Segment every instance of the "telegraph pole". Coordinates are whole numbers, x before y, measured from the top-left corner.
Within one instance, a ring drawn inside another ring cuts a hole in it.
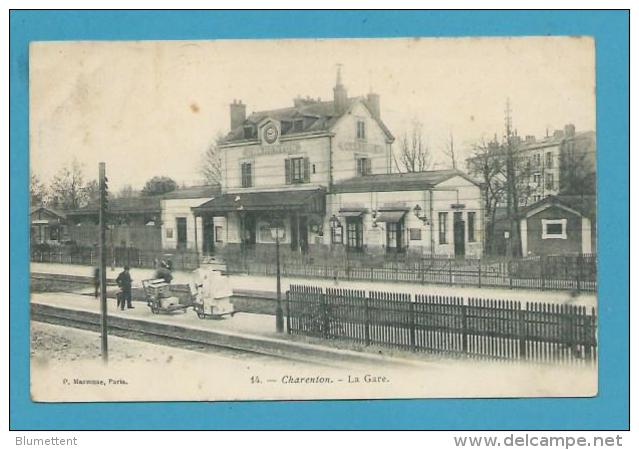
[[[100,257],[99,264],[100,284],[101,332],[101,349],[102,359],[105,363],[108,362],[107,320],[107,299],[106,295],[107,283],[106,273],[107,263],[106,228],[106,217],[108,188],[104,162],[99,162],[99,241]]]
[[[518,232],[517,214],[518,206],[518,199],[516,187],[515,154],[515,145],[512,124],[512,112],[509,97],[506,104],[505,117],[506,145],[506,174],[507,196],[507,208],[510,234],[508,242],[508,249],[509,257],[517,256],[519,253],[516,248]]]

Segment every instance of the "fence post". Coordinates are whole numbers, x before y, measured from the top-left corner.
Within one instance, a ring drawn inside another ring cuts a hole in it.
[[[585,328],[585,335],[588,341],[588,342],[585,346],[585,358],[587,363],[589,364],[595,361],[596,357],[596,353],[595,349],[596,347],[595,314],[595,309],[594,306],[591,310],[591,314],[587,315],[585,310],[584,312]]]
[[[509,259],[507,262],[507,269],[509,280],[509,288],[512,289],[513,287],[513,282],[512,271],[511,262],[513,262]]]
[[[541,289],[544,290],[545,290],[545,280],[544,265],[543,260],[544,262],[544,257],[542,254],[540,257],[540,265],[541,285]]]
[[[290,290],[287,290],[286,295],[286,305],[285,303],[286,309],[286,326],[287,334],[291,334],[290,310],[290,299],[289,301]]]
[[[519,355],[520,359],[527,359],[526,350],[526,340],[527,336],[526,329],[526,316],[527,306],[524,311],[520,302],[518,305],[518,324],[519,346]],[[529,304],[527,302],[526,306]]]
[[[449,257],[449,285],[453,286],[453,282],[452,265],[452,261]]]
[[[370,318],[369,299],[368,294],[365,298],[365,338],[366,346],[370,346]]]
[[[479,258],[478,265],[478,287],[480,288],[482,287],[481,278],[481,258]]]
[[[409,303],[410,325],[410,344],[412,352],[416,351],[416,326],[414,302],[412,300],[412,295],[409,299]]]
[[[462,333],[462,351],[464,354],[468,354],[468,330],[467,313],[467,309],[470,305],[471,299],[468,299],[468,305],[465,305],[462,298],[460,303],[461,309]]]
[[[420,270],[420,276],[422,286],[425,282],[424,265],[423,256],[420,262],[419,266]]]
[[[327,298],[327,294],[322,290],[320,296],[320,300],[322,319],[322,333],[324,338],[327,339],[329,338],[329,320],[328,313]]]
[[[582,271],[583,265],[583,260],[584,260],[582,255],[577,256],[578,271],[577,282],[577,291],[580,292],[581,290],[581,279],[583,275]]]

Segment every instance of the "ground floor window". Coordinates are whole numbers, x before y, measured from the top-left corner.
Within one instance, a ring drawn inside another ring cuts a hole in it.
[[[468,230],[468,241],[471,242],[475,242],[476,238],[475,237],[475,223],[476,213],[474,212],[468,212],[467,214]]]
[[[567,239],[567,234],[566,229],[567,219],[542,219],[542,239]]]
[[[356,218],[347,218],[347,246],[349,250],[360,251],[363,249],[363,228],[361,216]]]
[[[448,214],[447,212],[440,212],[438,216],[439,220],[439,244],[447,244],[448,242],[447,230]]]

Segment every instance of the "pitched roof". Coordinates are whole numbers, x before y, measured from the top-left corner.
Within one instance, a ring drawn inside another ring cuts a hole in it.
[[[63,212],[58,210],[51,207],[47,207],[43,205],[38,205],[40,206],[32,206],[30,209],[30,215],[40,210],[43,210],[56,216],[60,218],[65,219],[67,215]]]
[[[321,189],[293,189],[282,191],[269,191],[238,193],[226,193],[206,202],[199,206],[191,209],[196,212],[214,212],[253,211],[292,210],[304,208],[309,205],[318,198],[323,197],[325,190]]]
[[[162,199],[186,199],[205,198],[209,198],[219,194],[221,190],[220,185],[202,185],[198,186],[194,186],[183,188],[178,189],[162,195]]]
[[[160,202],[163,196],[159,195],[153,196],[108,199],[109,203],[108,211],[111,213],[118,213],[122,214],[131,213],[156,213],[161,211],[161,207]],[[67,211],[67,215],[76,215],[97,214],[99,210],[97,203],[92,203],[83,208]]]
[[[594,139],[595,135],[595,131],[579,131],[581,132],[576,132],[574,136],[567,136],[563,133],[557,136],[553,135],[531,142],[522,141],[519,150],[531,150],[533,149],[559,145],[566,140],[589,139]]]
[[[568,199],[552,195],[550,195],[532,204],[525,207],[519,211],[520,216],[525,217],[533,211],[547,204],[547,207],[556,206],[567,208],[587,217],[591,217],[592,211],[586,211],[583,205],[576,204],[577,202],[568,200]]]
[[[334,101],[323,101],[308,99],[298,99],[295,106],[257,112],[253,112],[242,125],[233,130],[224,138],[223,143],[229,143],[247,140],[256,140],[256,135],[249,138],[245,137],[244,126],[249,125],[256,126],[264,119],[271,118],[280,122],[292,121],[296,119],[303,119],[301,130],[288,130],[284,135],[289,136],[304,133],[329,131],[341,117],[353,107],[356,103],[361,102],[367,109],[371,110],[364,97],[352,97],[347,99],[347,106],[344,112],[340,113],[336,110]],[[370,114],[383,131],[387,138],[392,141],[394,137],[382,120]]]
[[[436,170],[419,172],[403,173],[384,174],[360,176],[336,182],[333,186],[335,192],[373,192],[400,191],[421,190],[431,188],[455,176],[459,176],[475,184],[479,184],[477,182],[461,171],[454,169],[446,169],[442,170]]]

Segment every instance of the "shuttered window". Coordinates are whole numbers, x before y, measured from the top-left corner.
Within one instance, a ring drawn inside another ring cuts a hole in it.
[[[309,158],[303,157],[285,159],[285,174],[286,184],[310,183],[310,163]]]

